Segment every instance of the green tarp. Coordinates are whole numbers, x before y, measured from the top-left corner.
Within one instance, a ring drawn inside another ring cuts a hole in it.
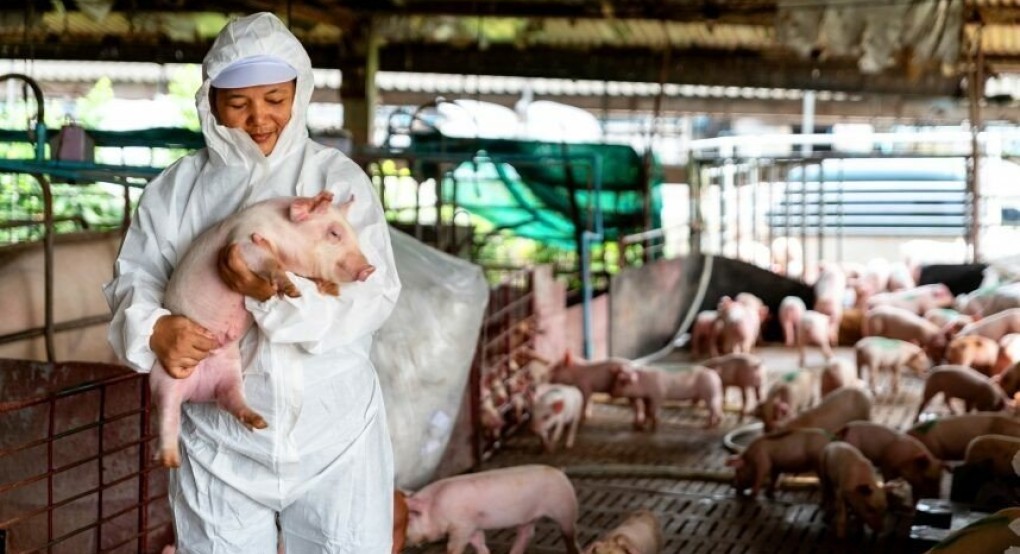
[[[595,206],[601,208],[605,240],[614,240],[626,234],[645,230],[644,198],[650,184],[644,179],[644,158],[628,145],[577,143],[570,144],[502,139],[451,138],[436,134],[415,134],[411,144],[411,152],[427,160],[429,156],[474,157],[474,161],[462,163],[444,176],[442,190],[443,203],[453,203],[493,223],[497,228],[510,229],[514,234],[566,249],[576,248],[575,219],[582,230],[595,230]],[[660,227],[662,167],[654,158],[650,168],[651,228]],[[598,184],[594,167],[600,166]],[[576,213],[571,201],[571,190],[576,204]]]

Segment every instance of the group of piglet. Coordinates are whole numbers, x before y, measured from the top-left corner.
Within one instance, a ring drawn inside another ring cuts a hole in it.
[[[1020,448],[1020,419],[1015,418],[1013,397],[1020,389],[1020,339],[1020,284],[1001,283],[955,299],[944,284],[915,286],[907,273],[892,279],[878,264],[854,271],[835,266],[824,267],[815,286],[815,310],[807,310],[801,298],[786,297],[778,311],[786,345],[799,348],[800,369],[782,373],[753,412],[762,420],[765,433],[727,463],[735,469],[734,482],[738,493],[756,496],[763,487],[770,496],[781,474],[815,472],[821,481],[823,510],[834,519],[836,535],[845,537],[849,520],[881,532],[887,508],[897,500],[907,505],[910,498],[939,497],[942,475],[952,461],[987,465],[996,476],[1016,476],[1013,460]],[[718,368],[746,356],[755,341],[742,342],[767,315],[755,297],[743,292],[734,301],[724,296],[715,311],[701,312],[692,333],[692,351],[696,356],[713,355],[701,365]],[[880,393],[879,376],[888,373],[886,389],[897,398],[903,367],[926,380],[916,419],[920,418],[931,399],[941,393],[950,415],[919,423],[904,432],[870,421],[872,402]],[[856,365],[835,356],[832,348],[838,341],[844,309],[860,312],[862,338],[854,344]],[[820,371],[805,367],[806,347],[818,345],[826,361]],[[957,414],[952,400],[962,400],[965,414]],[[743,304],[734,318],[733,304]]]

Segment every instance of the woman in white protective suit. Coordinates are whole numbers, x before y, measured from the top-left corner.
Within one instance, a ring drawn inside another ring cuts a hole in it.
[[[279,539],[288,554],[335,552],[366,554],[391,552],[393,462],[380,385],[369,356],[374,334],[392,312],[400,290],[386,223],[368,177],[358,166],[338,151],[310,141],[304,121],[314,85],[310,60],[303,47],[274,15],[262,13],[232,21],[220,33],[203,62],[204,81],[195,98],[207,147],[179,160],[147,185],[117,260],[114,278],[104,289],[114,315],[108,336],[116,352],[136,370],[147,373],[158,359],[170,372],[194,367],[216,345],[207,330],[162,308],[163,292],[169,276],[193,239],[211,225],[255,202],[278,196],[312,196],[325,189],[333,192],[337,202],[356,196],[348,216],[359,235],[362,250],[376,270],[369,280],[345,285],[339,298],[321,295],[311,281],[294,278],[302,294],[297,298],[275,296],[252,274],[220,264],[225,283],[246,295],[246,305],[257,322],[241,341],[245,395],[252,408],[266,418],[268,428],[251,432],[213,403],[185,403],[181,425],[182,466],[170,473],[169,493],[179,553],[276,553]]]

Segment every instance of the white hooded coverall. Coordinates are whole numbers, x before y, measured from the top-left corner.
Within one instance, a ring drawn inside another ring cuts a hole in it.
[[[204,81],[195,98],[207,147],[179,160],[147,184],[117,260],[114,279],[103,288],[114,315],[109,332],[110,342],[121,358],[138,371],[148,372],[157,360],[148,345],[156,320],[169,313],[161,304],[168,277],[194,238],[212,225],[254,202],[281,196],[313,196],[321,190],[332,190],[338,203],[356,196],[348,217],[358,234],[363,252],[377,270],[367,281],[342,285],[340,297],[322,296],[311,281],[294,278],[303,295],[298,298],[245,299],[257,323],[241,341],[245,394],[250,406],[269,422],[265,430],[250,431],[213,403],[186,403],[183,408],[181,440],[182,468],[171,472],[169,492],[179,553],[276,553],[278,519],[287,554],[312,552],[385,553],[391,552],[393,461],[380,386],[369,356],[374,333],[392,312],[400,290],[386,223],[380,205],[364,171],[340,152],[310,141],[304,120],[314,85],[310,61],[302,46],[274,15],[262,13],[232,21],[219,35],[203,62]],[[270,156],[264,156],[246,132],[217,125],[210,107],[210,80],[236,59],[268,54],[285,60],[298,71],[293,113]]]

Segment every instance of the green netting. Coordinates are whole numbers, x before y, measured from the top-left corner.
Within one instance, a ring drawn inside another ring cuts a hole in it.
[[[413,135],[411,150],[419,155],[435,154],[474,157],[474,161],[462,163],[445,177],[442,186],[443,203],[454,203],[491,222],[498,228],[512,230],[515,234],[567,249],[576,249],[575,228],[594,230],[594,205],[601,208],[605,240],[614,240],[628,233],[644,230],[644,199],[648,185],[644,177],[642,157],[631,146],[606,144],[570,144],[500,139],[466,139],[445,137],[437,134]],[[652,227],[660,226],[662,167],[654,158],[650,170]],[[596,194],[595,158],[600,160],[600,191]],[[577,217],[571,202],[571,193],[576,203]]]

